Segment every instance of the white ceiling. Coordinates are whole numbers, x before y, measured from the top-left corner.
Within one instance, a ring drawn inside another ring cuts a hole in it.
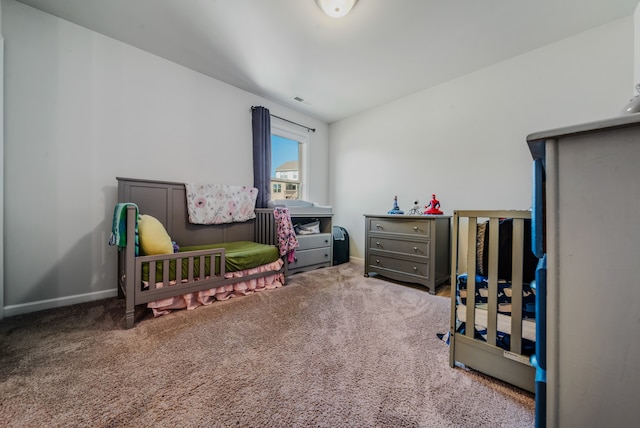
[[[633,14],[639,0],[360,0],[349,15],[339,19],[329,18],[318,8],[314,0],[18,0],[26,4],[188,67],[227,83],[329,123],[441,83],[589,29]]]

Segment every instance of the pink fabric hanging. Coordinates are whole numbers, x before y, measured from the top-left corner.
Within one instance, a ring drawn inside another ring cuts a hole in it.
[[[295,250],[299,245],[291,219],[289,209],[285,207],[276,207],[274,210],[274,217],[277,229],[277,243],[281,256],[287,254],[289,263],[294,261]]]

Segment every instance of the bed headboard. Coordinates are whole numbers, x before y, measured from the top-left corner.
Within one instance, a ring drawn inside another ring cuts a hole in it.
[[[198,225],[189,223],[188,219],[186,199],[186,192],[184,183],[116,177],[118,182],[118,202],[132,202],[138,206],[140,214],[148,214],[158,219],[165,227],[171,239],[181,246],[201,245],[234,241],[255,241],[255,220],[238,223],[231,223],[212,225]]]

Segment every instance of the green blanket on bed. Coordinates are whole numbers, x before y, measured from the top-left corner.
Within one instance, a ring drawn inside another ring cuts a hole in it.
[[[225,272],[231,272],[240,271],[274,262],[280,257],[277,247],[270,245],[261,244],[249,241],[237,241],[225,243],[195,246],[180,247],[180,253],[217,248],[225,248]],[[156,278],[155,282],[161,282],[163,279],[163,262],[156,262]],[[175,280],[176,276],[176,260],[171,260],[169,267],[169,280]],[[149,278],[149,263],[144,263],[142,267],[142,279],[147,282]],[[188,278],[188,258],[182,259],[182,278]],[[200,276],[200,259],[198,256],[194,261],[194,277]],[[205,275],[210,275],[211,269],[211,257],[205,257]],[[219,260],[217,257],[214,263],[216,275],[220,273]]]

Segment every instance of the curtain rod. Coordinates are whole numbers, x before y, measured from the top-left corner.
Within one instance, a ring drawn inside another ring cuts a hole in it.
[[[309,131],[313,131],[315,134],[316,130],[315,128],[311,128],[307,126],[292,121],[272,114],[270,114],[270,116],[296,125],[307,129]],[[252,106],[251,109],[252,110],[256,108],[256,106]]]

